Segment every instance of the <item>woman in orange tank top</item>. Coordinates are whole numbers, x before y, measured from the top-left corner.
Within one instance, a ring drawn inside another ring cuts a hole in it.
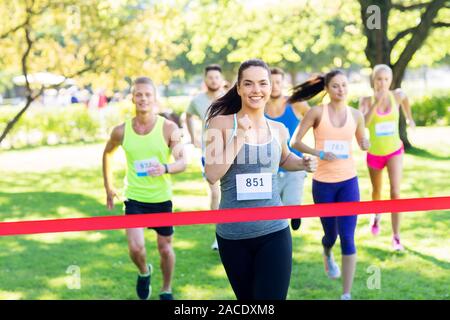
[[[355,135],[362,151],[369,149],[369,141],[365,136],[363,116],[361,112],[348,106],[346,101],[347,95],[348,80],[343,72],[335,69],[324,76],[319,76],[295,87],[289,102],[307,100],[315,96],[325,89],[330,98],[330,103],[314,107],[306,115],[297,129],[291,142],[292,147],[302,152],[311,154],[320,158],[317,170],[313,177],[313,197],[315,203],[348,202],[360,201],[357,175],[352,153],[352,140]],[[354,236],[357,220],[357,215],[345,216],[321,218],[324,234],[322,241],[325,270],[329,278],[335,279],[339,278],[341,273],[339,267],[333,259],[332,249],[339,234],[342,255],[343,293],[340,299],[347,300],[351,299],[351,291],[356,265],[356,250],[354,240]],[[311,148],[302,142],[303,137],[312,126],[314,131],[315,143],[315,148]]]

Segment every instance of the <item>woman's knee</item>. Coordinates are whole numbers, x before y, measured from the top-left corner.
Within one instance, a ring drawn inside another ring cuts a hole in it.
[[[381,189],[375,189],[375,187],[372,191],[372,198],[375,199],[380,199],[381,197]]]
[[[343,235],[345,236],[340,236],[341,246],[341,251],[343,255],[351,255],[355,253],[356,253],[356,249],[355,245],[354,236],[348,235]]]
[[[324,247],[329,248],[333,247],[337,239],[337,234],[333,234],[330,233],[326,234],[325,234],[322,239],[322,244]]]

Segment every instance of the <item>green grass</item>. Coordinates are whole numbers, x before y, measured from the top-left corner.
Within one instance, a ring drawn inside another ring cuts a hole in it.
[[[134,290],[136,270],[128,256],[126,240],[123,229],[97,232],[81,232],[4,237],[0,237],[0,299],[136,299]],[[373,238],[368,230],[369,216],[360,215],[356,235],[358,263],[353,290],[354,299],[449,299],[450,275],[449,229],[450,225],[450,211],[434,211],[403,214],[402,236],[406,251],[402,253],[392,253],[390,245],[390,220],[388,215],[383,215],[381,236]],[[117,205],[112,213],[104,209],[104,196],[100,166],[85,169],[65,169],[40,172],[30,170],[26,172],[1,172],[0,193],[0,212],[2,221],[80,217],[121,214],[121,205]],[[177,260],[173,288],[177,299],[235,299],[217,253],[210,250],[215,225],[177,226],[174,241]],[[435,128],[419,128],[411,135],[418,149],[406,155],[402,194],[406,198],[450,195],[449,175],[450,155],[450,127]],[[321,225],[317,218],[304,219],[300,231],[293,232],[294,261],[288,299],[337,299],[342,291],[340,282],[327,279],[323,270],[320,241],[322,234]],[[194,162],[185,173],[174,177],[174,201],[175,211],[207,209],[207,187],[203,182],[198,164]],[[154,232],[149,230],[146,234],[148,256],[155,268],[153,280],[154,300],[161,285],[161,276]],[[362,152],[356,151],[362,200],[370,200],[370,183]],[[65,271],[72,265],[79,266],[81,273],[81,288],[77,290],[69,289],[66,283],[72,278]],[[371,274],[367,268],[379,268],[381,275],[381,289],[369,289],[367,283]],[[309,176],[305,185],[304,204],[311,204],[311,179]],[[122,180],[123,169],[114,172],[118,186]],[[385,178],[384,200],[388,198],[388,182]],[[334,250],[336,258],[341,260],[338,242]],[[19,157],[25,153],[11,150]]]

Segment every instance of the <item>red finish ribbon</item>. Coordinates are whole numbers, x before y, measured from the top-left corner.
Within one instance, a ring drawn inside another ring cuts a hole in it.
[[[334,203],[294,206],[263,207],[184,212],[112,216],[101,216],[82,218],[5,222],[0,222],[0,236],[79,231],[123,229],[143,227],[156,227],[201,224],[222,223],[293,218],[325,217],[392,212],[405,212],[443,210],[450,209],[450,197],[433,197],[429,198],[421,198],[375,201]]]

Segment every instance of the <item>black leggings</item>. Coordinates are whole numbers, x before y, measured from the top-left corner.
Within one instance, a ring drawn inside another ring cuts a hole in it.
[[[220,256],[229,280],[235,294],[238,300],[285,300],[288,292],[292,266],[292,240],[289,227],[280,231],[254,238],[239,240],[227,240],[217,235],[217,239],[219,247]]]

